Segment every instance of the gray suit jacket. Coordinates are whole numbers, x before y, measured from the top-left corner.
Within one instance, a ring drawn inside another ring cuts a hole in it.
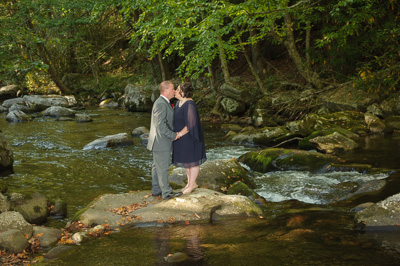
[[[161,96],[154,102],[152,110],[150,130],[147,148],[152,151],[172,151],[172,143],[176,136],[176,134],[173,130],[173,110],[170,104]]]

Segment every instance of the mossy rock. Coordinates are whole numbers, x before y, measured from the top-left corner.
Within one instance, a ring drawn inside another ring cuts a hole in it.
[[[222,124],[221,126],[221,130],[224,132],[234,131],[235,132],[239,132],[244,128],[237,124]]]
[[[256,193],[245,184],[243,182],[239,181],[237,181],[228,189],[227,194],[230,195],[243,195],[248,197],[252,196],[255,197],[259,197]]]
[[[347,129],[338,127],[331,127],[333,128],[321,129],[323,130],[314,131],[313,133],[299,141],[298,146],[300,149],[305,150],[310,150],[315,149],[315,145],[314,145],[309,141],[312,139],[321,136],[326,136],[334,133],[335,132],[339,133],[355,141],[357,141],[360,137],[359,135]]]
[[[246,169],[235,159],[221,159],[219,160],[208,161],[201,165],[199,175],[196,181],[200,188],[206,188],[221,192],[221,191],[226,192],[231,185],[237,181],[242,181],[250,187],[254,189],[255,185],[253,178],[253,174]],[[177,189],[185,186],[187,181],[186,171],[182,168],[171,167],[170,170],[169,183],[173,189]]]
[[[328,125],[324,124],[316,128],[318,129],[337,128],[339,127],[346,129],[350,131],[359,135],[367,135],[368,130],[365,126],[364,117],[364,113],[359,112],[355,111],[341,111],[343,112],[338,112],[330,114],[325,116],[329,124]]]
[[[301,135],[297,133],[292,133],[283,126],[277,127],[265,127],[261,129],[256,129],[252,127],[248,127],[243,129],[239,134],[231,135],[230,139],[234,142],[239,143],[245,143],[263,146],[273,146],[287,141],[291,139],[295,140],[297,146],[298,139]]]
[[[48,214],[48,202],[47,198],[43,195],[39,193],[33,193],[31,194],[27,194],[22,197],[14,198],[16,199],[11,199],[11,209],[20,213],[24,218],[27,222],[35,224],[40,224],[46,221]]]
[[[355,163],[351,164],[333,163],[329,169],[326,170],[334,172],[340,171],[345,172],[355,171],[360,173],[371,174],[390,173],[396,171],[395,169],[377,168],[375,168],[368,164],[357,164]]]
[[[297,145],[299,140],[301,136],[300,134],[287,132],[287,133],[271,138],[264,135],[259,136],[254,138],[254,144],[258,145],[269,146],[274,146],[283,143],[284,141],[286,145],[290,145],[288,144],[295,142],[295,145],[291,145],[293,146]],[[290,143],[289,140],[294,140]]]
[[[385,118],[386,129],[387,128],[393,130],[400,130],[400,116],[392,116]]]
[[[293,170],[317,172],[325,172],[327,168],[334,163],[340,163],[340,161],[337,157],[316,152],[303,151],[287,149],[267,149],[265,150],[249,152],[243,155],[239,159],[239,161],[248,165],[253,171],[264,172],[280,170]]]
[[[266,150],[256,151],[246,153],[239,157],[239,162],[243,163],[249,166],[253,171],[264,172],[275,170],[275,168],[272,163],[274,160],[283,154],[285,150],[281,149],[264,149]]]
[[[4,194],[5,193],[7,192],[8,188],[6,182],[4,180],[0,180],[0,193]]]

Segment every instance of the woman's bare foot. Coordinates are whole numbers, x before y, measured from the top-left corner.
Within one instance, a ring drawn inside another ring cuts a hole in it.
[[[197,184],[192,187],[188,187],[184,190],[183,191],[182,193],[185,194],[189,194],[194,190],[199,187],[198,186]]]
[[[182,192],[185,191],[187,188],[188,190],[189,185],[188,184],[181,190]],[[198,184],[194,185],[192,190],[193,190],[199,187],[197,186],[199,185],[196,185]]]

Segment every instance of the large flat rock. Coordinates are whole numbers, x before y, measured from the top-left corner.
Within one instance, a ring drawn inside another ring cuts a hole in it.
[[[91,203],[84,209],[77,214],[76,218],[84,224],[92,226],[99,224],[107,224],[112,228],[116,228],[124,226],[141,225],[155,223],[169,223],[193,221],[204,222],[219,218],[237,216],[247,217],[262,215],[262,211],[255,203],[245,196],[237,195],[228,195],[210,190],[199,188],[190,194],[164,201],[159,198],[152,197],[150,191],[133,192],[122,194],[107,194],[100,197]]]

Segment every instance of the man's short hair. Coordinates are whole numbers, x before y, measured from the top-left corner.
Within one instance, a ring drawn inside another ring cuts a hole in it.
[[[160,94],[162,94],[171,84],[173,87],[173,83],[171,81],[167,80],[168,81],[163,81],[160,85]]]

